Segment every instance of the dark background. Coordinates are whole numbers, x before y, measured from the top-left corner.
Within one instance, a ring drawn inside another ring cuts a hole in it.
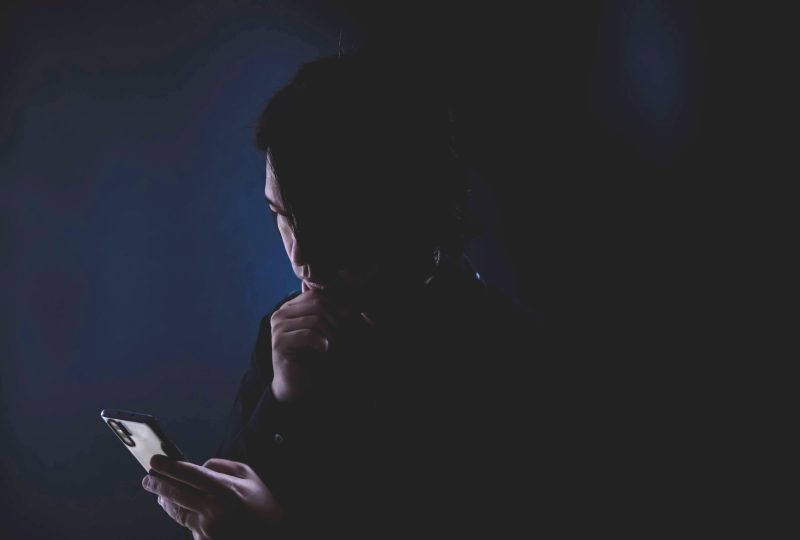
[[[417,65],[420,76],[448,88],[455,109],[462,154],[474,164],[479,207],[491,229],[472,251],[482,275],[535,309],[575,370],[576,386],[601,399],[590,417],[612,410],[623,415],[601,424],[605,439],[663,422],[664,409],[679,410],[688,398],[680,391],[665,402],[654,403],[698,350],[686,346],[687,336],[702,333],[697,317],[712,301],[719,282],[706,264],[730,239],[719,231],[716,212],[733,190],[725,178],[749,164],[737,159],[740,126],[751,120],[741,102],[749,77],[727,87],[730,65],[745,71],[748,57],[724,39],[735,32],[716,13],[689,2],[629,1],[507,8],[497,2],[487,6],[298,2],[58,2],[5,2],[0,11],[0,273],[2,292],[0,452],[0,531],[4,538],[177,538],[180,532],[139,484],[144,473],[100,422],[99,410],[110,407],[154,413],[188,457],[201,462],[214,450],[252,346],[259,318],[296,285],[262,201],[263,161],[251,143],[252,126],[262,104],[305,61],[368,44]]]

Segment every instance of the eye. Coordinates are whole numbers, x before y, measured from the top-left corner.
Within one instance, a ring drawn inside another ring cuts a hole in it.
[[[273,222],[276,227],[278,224],[278,214],[275,212],[271,210],[270,209],[270,214]]]

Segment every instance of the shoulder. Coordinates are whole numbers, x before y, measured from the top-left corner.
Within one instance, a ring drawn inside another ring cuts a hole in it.
[[[519,332],[532,332],[541,325],[541,319],[534,310],[516,298],[506,293],[497,287],[480,279],[476,279],[467,284],[463,290],[461,302],[455,302],[455,307],[488,330],[490,329],[500,333]]]
[[[432,304],[437,307],[429,318],[433,327],[441,338],[457,344],[467,355],[502,356],[539,347],[541,325],[533,310],[518,300],[485,281],[467,263],[454,266],[431,293],[433,299]]]
[[[483,280],[473,267],[467,258],[463,256],[447,262],[441,269],[429,289],[430,304],[441,306],[449,319],[460,324],[468,324],[473,322],[485,327],[528,326],[535,326],[538,322],[535,312],[517,299],[506,294],[495,286]]]
[[[481,289],[474,297],[472,312],[476,335],[472,339],[486,344],[489,350],[501,353],[512,354],[532,353],[540,348],[543,344],[542,324],[534,311],[517,299],[503,292],[494,286],[483,284]]]
[[[524,325],[535,325],[541,322],[541,317],[530,307],[521,302],[520,300],[505,293],[493,285],[483,284],[483,302],[489,312],[496,316],[506,320],[515,321],[519,324]]]

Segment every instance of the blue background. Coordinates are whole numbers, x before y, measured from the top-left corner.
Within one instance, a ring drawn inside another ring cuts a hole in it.
[[[26,28],[14,41],[5,86],[1,160],[3,235],[2,441],[2,528],[17,538],[165,538],[180,532],[139,484],[144,472],[98,418],[101,408],[110,407],[153,413],[188,456],[202,463],[220,440],[239,379],[247,366],[260,316],[296,285],[263,201],[263,159],[251,144],[253,123],[266,98],[290,77],[299,63],[337,51],[337,34],[308,15],[300,16],[288,11],[206,9],[185,3],[177,9],[125,4],[71,6],[39,3],[21,10],[16,23]]]

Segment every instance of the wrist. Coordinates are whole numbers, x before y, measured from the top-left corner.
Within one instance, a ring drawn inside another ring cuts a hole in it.
[[[270,388],[271,391],[276,400],[282,403],[285,403],[291,400],[291,393],[287,385],[280,378],[274,377],[271,383]]]

